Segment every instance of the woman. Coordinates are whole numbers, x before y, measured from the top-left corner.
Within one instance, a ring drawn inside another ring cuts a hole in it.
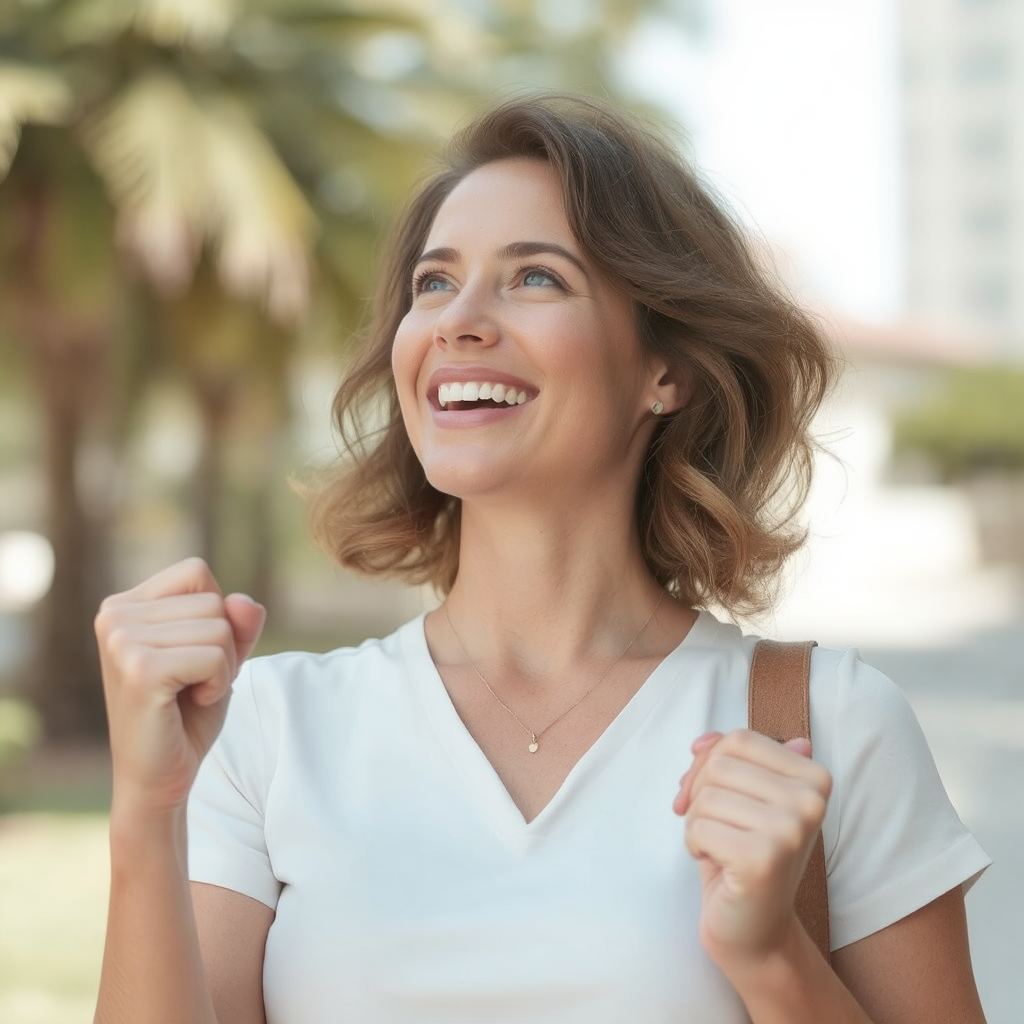
[[[111,907],[97,1021],[299,1024],[323,1022],[894,1022],[983,1021],[967,949],[962,892],[988,862],[949,806],[917,724],[895,688],[850,652],[816,650],[812,662],[813,760],[806,737],[782,745],[744,729],[751,640],[705,610],[765,608],[774,575],[801,538],[790,525],[809,467],[808,424],[829,383],[830,362],[815,326],[774,287],[727,218],[668,147],[598,103],[551,98],[510,102],[478,120],[454,141],[447,167],[414,198],[390,245],[364,359],[341,388],[334,409],[351,457],[312,505],[319,537],[345,566],[437,585],[445,603],[384,639],[322,656],[296,653],[243,663],[261,631],[264,610],[239,594],[224,597],[202,562],[188,560],[105,602],[98,617],[114,763]],[[834,971],[817,952],[793,913],[793,895],[819,828],[828,852]]]

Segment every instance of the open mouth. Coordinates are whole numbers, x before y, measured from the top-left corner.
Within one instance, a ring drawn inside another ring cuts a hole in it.
[[[525,404],[530,398],[525,389],[519,389],[498,383],[479,382],[439,384],[437,396],[438,406],[445,411],[451,411],[472,409],[508,407]]]

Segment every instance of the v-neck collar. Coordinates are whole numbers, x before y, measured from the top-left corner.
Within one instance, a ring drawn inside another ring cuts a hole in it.
[[[686,649],[708,645],[721,624],[709,613],[700,609],[697,618],[681,642],[660,662],[626,704],[570,770],[551,799],[531,821],[527,822],[496,771],[461,719],[430,654],[424,629],[425,612],[401,629],[401,643],[410,686],[422,705],[432,729],[470,792],[498,835],[510,848],[525,852],[537,838],[550,831],[564,808],[581,789],[611,762],[673,685],[679,682],[678,664]]]

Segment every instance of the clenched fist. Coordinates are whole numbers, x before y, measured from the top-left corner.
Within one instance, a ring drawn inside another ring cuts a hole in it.
[[[810,742],[799,738],[782,744],[749,730],[737,730],[724,735],[713,733],[700,737],[693,745],[694,762],[681,781],[673,810],[686,817],[686,846],[699,863],[702,887],[701,940],[708,953],[723,968],[762,957],[783,945],[789,929],[797,926],[793,900],[825,813],[832,780],[828,770],[810,759]]]
[[[257,642],[266,616],[263,607],[240,593],[224,596],[205,562],[193,557],[166,569],[132,589],[105,599],[95,621],[102,669],[112,751],[115,812],[131,816],[172,813],[183,807],[199,766],[223,724],[232,683],[240,666]]]

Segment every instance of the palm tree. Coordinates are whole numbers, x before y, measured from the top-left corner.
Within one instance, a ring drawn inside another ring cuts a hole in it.
[[[410,143],[388,139],[335,99],[351,75],[333,52],[332,36],[355,38],[410,27],[408,18],[360,15],[342,10],[317,15],[308,4],[250,4],[244,11],[229,0],[179,0],[55,2],[7,5],[0,16],[0,228],[5,312],[10,335],[20,341],[36,387],[46,440],[47,523],[57,562],[54,586],[42,611],[40,657],[33,693],[52,737],[101,732],[103,724],[90,619],[101,595],[110,588],[109,529],[117,481],[94,476],[112,460],[99,458],[117,406],[112,365],[119,345],[133,342],[124,329],[134,286],[143,281],[157,299],[148,304],[191,380],[209,426],[204,464],[207,489],[213,495],[221,428],[242,367],[270,336],[285,348],[314,301],[314,270],[338,302],[350,299],[358,285],[329,262],[320,236],[332,213],[330,193],[318,202],[333,147],[354,137],[365,152],[388,149],[397,158]],[[286,141],[305,128],[311,141],[329,137],[340,143],[312,145],[289,166],[275,140],[275,128]],[[246,344],[218,352],[218,344],[239,324],[257,327]]]
[[[527,0],[496,0],[475,17],[419,0],[380,0],[373,6],[338,0],[0,0],[0,312],[32,371],[46,439],[47,531],[55,549],[57,573],[42,616],[39,666],[32,691],[51,737],[101,733],[104,727],[90,615],[111,584],[109,528],[119,488],[109,445],[130,394],[119,387],[119,356],[156,338],[190,384],[204,423],[204,449],[195,479],[203,552],[216,562],[224,435],[242,397],[262,388],[265,438],[286,414],[286,367],[304,325],[316,314],[351,327],[369,287],[374,237],[382,217],[422,163],[423,150],[477,103],[480,90],[521,77],[527,61],[532,84],[591,87],[607,78],[611,43],[642,7],[626,0],[601,0],[578,27],[539,24]]]

